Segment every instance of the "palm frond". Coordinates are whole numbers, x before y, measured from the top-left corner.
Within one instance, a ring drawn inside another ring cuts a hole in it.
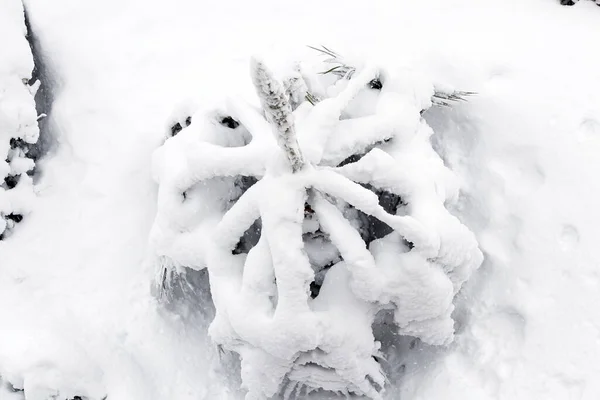
[[[454,91],[449,93],[436,90],[432,97],[432,102],[434,106],[450,107],[458,102],[466,102],[468,97],[471,96],[476,95],[476,92],[466,91]]]

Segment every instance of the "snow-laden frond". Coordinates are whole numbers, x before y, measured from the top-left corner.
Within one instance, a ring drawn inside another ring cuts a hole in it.
[[[340,79],[352,79],[356,71],[356,67],[346,60],[338,53],[324,46],[317,47],[307,46],[320,54],[326,57],[323,61],[326,66],[320,73],[324,75],[329,74],[333,75]],[[469,97],[477,94],[471,91],[463,91],[450,88],[436,86],[431,97],[431,102],[432,106],[450,107],[458,103],[466,101]],[[372,88],[381,89],[383,84],[378,80],[373,80]],[[308,92],[308,101],[315,102],[311,94]]]

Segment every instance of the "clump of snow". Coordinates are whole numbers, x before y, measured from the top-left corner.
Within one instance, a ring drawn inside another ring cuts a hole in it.
[[[27,157],[27,146],[37,142],[39,134],[34,98],[39,82],[29,85],[33,68],[33,59],[29,45],[25,37],[26,33],[22,3],[14,0],[1,0],[0,5],[0,40],[2,44],[2,62],[0,62],[0,239],[4,236],[30,211],[33,194],[32,179],[26,174],[34,169],[34,162]]]
[[[168,291],[168,276],[179,268],[208,269],[216,314],[208,332],[216,343],[241,355],[243,385],[248,391],[246,399],[264,398],[280,393],[288,397],[304,388],[381,398],[386,379],[376,358],[380,344],[371,329],[378,311],[393,309],[396,333],[415,336],[428,343],[442,346],[453,340],[453,297],[483,259],[473,234],[445,209],[445,203],[457,200],[458,184],[430,144],[431,129],[420,117],[423,108],[430,106],[435,87],[405,70],[398,76],[369,64],[355,71],[350,78],[335,80],[317,96],[308,97],[316,84],[327,86],[315,71],[300,67],[301,74],[280,84],[263,62],[253,60],[251,73],[263,111],[232,97],[225,105],[227,116],[240,123],[227,134],[239,137],[235,147],[231,141],[216,143],[222,123],[212,110],[194,115],[192,123],[154,152],[153,171],[159,185],[158,212],[151,234],[151,257],[157,265],[157,286],[161,295]],[[245,251],[239,251],[240,242],[258,221],[260,225],[259,239]],[[366,239],[361,235],[374,220],[387,227],[387,233]],[[378,199],[382,192],[403,201],[385,210]],[[242,177],[254,179],[251,186],[243,189],[237,183]],[[299,93],[315,101],[300,101]]]

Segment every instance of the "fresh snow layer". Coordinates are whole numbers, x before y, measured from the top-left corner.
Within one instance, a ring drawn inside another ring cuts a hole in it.
[[[434,130],[438,152],[459,177],[462,191],[455,213],[476,234],[486,262],[461,291],[455,312],[457,336],[450,348],[432,348],[415,342],[403,347],[396,358],[387,360],[399,372],[390,378],[389,399],[597,399],[600,395],[600,315],[594,307],[600,302],[600,258],[595,251],[600,217],[596,202],[600,190],[598,153],[600,149],[600,59],[593,39],[600,36],[600,10],[591,1],[563,8],[554,0],[510,0],[499,2],[436,0],[336,4],[312,0],[296,4],[272,1],[203,3],[184,0],[170,2],[112,1],[94,4],[73,0],[25,1],[47,65],[53,76],[54,104],[51,119],[58,141],[55,153],[46,156],[31,213],[10,238],[0,243],[0,376],[27,391],[29,399],[44,399],[60,390],[61,396],[86,395],[93,399],[238,399],[237,384],[222,377],[231,371],[219,371],[216,352],[206,341],[204,314],[191,312],[180,318],[159,309],[149,291],[155,272],[144,261],[148,236],[156,212],[157,192],[151,173],[151,153],[162,144],[173,108],[194,103],[200,109],[212,108],[227,94],[251,95],[247,64],[252,53],[277,53],[282,59],[315,56],[301,46],[324,44],[345,55],[355,53],[387,66],[410,67],[437,81],[479,93],[454,109],[430,110],[424,115]],[[18,1],[4,0],[0,4],[0,33],[9,32],[8,59],[3,51],[0,65],[27,75],[32,68]],[[0,388],[1,400],[20,397]]]

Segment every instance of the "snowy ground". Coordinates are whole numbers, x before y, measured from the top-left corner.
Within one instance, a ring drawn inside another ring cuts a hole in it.
[[[430,110],[425,116],[437,132],[436,148],[464,182],[463,198],[456,212],[476,234],[487,260],[461,293],[456,314],[459,336],[449,348],[429,348],[418,345],[393,362],[406,363],[403,373],[391,378],[390,399],[599,399],[600,317],[600,258],[594,250],[600,234],[600,212],[595,204],[600,191],[595,172],[600,170],[600,55],[594,46],[600,34],[600,9],[588,1],[562,8],[555,0],[514,0],[483,2],[462,0],[380,1],[352,5],[310,0],[295,4],[264,0],[249,2],[227,0],[210,5],[189,0],[155,2],[111,0],[96,4],[72,0],[27,0],[26,5],[52,79],[55,98],[51,124],[58,143],[42,164],[34,211],[0,247],[0,375],[30,390],[27,399],[44,400],[57,388],[63,396],[86,395],[93,399],[234,399],[240,397],[214,370],[216,353],[204,337],[205,322],[198,316],[181,320],[157,308],[148,290],[154,271],[144,263],[146,242],[155,212],[156,190],[150,174],[150,153],[163,142],[166,121],[174,105],[190,99],[203,106],[227,94],[250,91],[247,76],[249,56],[255,52],[311,56],[304,44],[333,46],[338,52],[371,55],[385,65],[407,65],[462,89],[479,92],[469,102],[453,110]],[[21,398],[0,389],[0,400]]]

